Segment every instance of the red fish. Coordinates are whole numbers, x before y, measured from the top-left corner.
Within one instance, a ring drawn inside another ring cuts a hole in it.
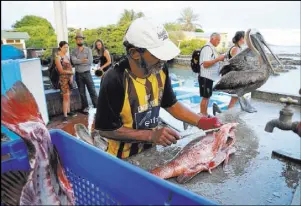
[[[235,142],[235,135],[234,131],[238,123],[229,123],[222,126],[218,132],[210,134],[204,137],[199,137],[195,139],[186,145],[183,149],[172,161],[161,167],[156,168],[150,171],[153,174],[161,178],[166,179],[173,177],[178,177],[177,180],[180,183],[184,183],[191,179],[195,176],[202,171],[209,171],[209,172],[223,162],[227,164],[230,154],[235,153],[235,148],[233,145]]]
[[[51,142],[50,133],[48,131],[39,111],[38,106],[33,96],[22,82],[17,82],[6,92],[6,96],[2,95],[1,98],[1,123],[11,130],[19,135],[29,146],[29,157],[31,169],[27,179],[26,183],[22,189],[20,200],[20,205],[75,205],[74,193],[70,183],[65,174],[56,149]]]

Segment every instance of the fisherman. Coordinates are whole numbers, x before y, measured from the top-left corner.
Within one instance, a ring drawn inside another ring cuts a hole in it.
[[[126,50],[126,56],[119,61],[114,67],[106,72],[102,80],[99,95],[95,123],[95,128],[101,136],[108,138],[108,147],[107,152],[119,158],[123,159],[138,153],[155,145],[160,145],[167,146],[177,142],[181,137],[175,130],[166,127],[158,128],[160,106],[165,109],[176,118],[205,130],[220,127],[222,123],[215,117],[209,118],[206,116],[202,116],[191,111],[177,100],[172,88],[166,61],[172,59],[178,55],[180,51],[170,40],[167,32],[163,26],[155,23],[152,19],[143,17],[137,19],[131,23],[125,35],[123,43]]]
[[[213,82],[218,80],[219,78],[220,63],[219,62],[224,60],[225,56],[226,55],[218,55],[218,51],[217,53],[215,46],[216,47],[219,45],[221,37],[219,33],[212,33],[210,37],[210,41],[206,43],[200,54],[200,65],[201,71],[198,77],[200,95],[202,98],[200,105],[200,111],[203,115],[208,116],[207,110],[210,97],[212,96]],[[218,107],[217,106],[214,102],[213,106],[213,110]]]
[[[76,71],[75,75],[76,83],[77,83],[81,99],[82,107],[82,111],[84,114],[88,114],[89,109],[86,94],[86,85],[90,95],[94,108],[96,108],[97,102],[97,98],[98,98],[96,93],[94,84],[90,71],[93,60],[92,54],[92,50],[89,48],[83,45],[84,36],[83,35],[81,31],[80,31],[76,33],[76,43],[78,47],[73,50],[71,56],[72,63],[75,65],[75,71]]]

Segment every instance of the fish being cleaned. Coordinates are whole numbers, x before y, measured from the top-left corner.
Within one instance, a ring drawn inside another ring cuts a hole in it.
[[[229,123],[222,126],[218,132],[204,136],[198,137],[187,144],[173,160],[165,165],[154,169],[149,172],[161,178],[166,179],[174,177],[177,177],[177,183],[185,183],[202,171],[209,171],[211,174],[211,170],[215,168],[223,162],[225,166],[228,162],[230,154],[233,154],[236,150],[234,146],[235,140],[235,129],[239,123]]]
[[[81,139],[89,144],[94,145],[93,140],[86,127],[86,126],[80,123],[74,125],[75,133],[78,138]]]
[[[88,131],[88,130],[85,125],[84,125],[80,123],[74,125],[75,132],[77,137],[82,140],[88,143],[89,144],[94,146],[104,151],[106,151],[108,146],[108,142],[104,139],[106,138],[101,137],[98,132],[94,130],[91,134]]]
[[[43,121],[36,102],[33,96],[22,82],[18,81],[6,92],[6,96],[2,95],[1,98],[1,123],[8,128],[20,136],[24,140],[28,147],[28,155],[30,166],[30,171],[25,184],[22,188],[19,204],[22,205],[75,205],[75,199],[73,190],[71,185],[65,174],[59,155],[54,145],[52,144],[50,134]]]

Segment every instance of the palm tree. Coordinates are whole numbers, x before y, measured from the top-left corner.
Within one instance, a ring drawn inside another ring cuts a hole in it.
[[[143,12],[140,12],[136,13],[136,18],[139,18],[145,16]]]
[[[185,31],[194,31],[197,26],[200,27],[201,27],[201,25],[197,23],[196,23],[199,19],[199,15],[195,14],[192,9],[193,8],[188,7],[186,8],[184,8],[181,13],[181,17],[178,20],[181,25],[182,23],[182,29]]]
[[[136,19],[144,16],[144,13],[142,12],[134,13],[136,12],[132,9],[130,10],[124,9],[124,12],[122,13],[119,21],[118,24],[122,24],[120,25],[126,24],[130,22],[131,22]]]

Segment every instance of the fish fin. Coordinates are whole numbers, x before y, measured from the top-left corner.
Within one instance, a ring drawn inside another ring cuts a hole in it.
[[[24,137],[25,131],[19,128],[18,124],[21,123],[31,121],[43,123],[45,125],[44,121],[43,121],[36,102],[33,96],[27,88],[22,82],[18,81],[6,92],[6,96],[1,95],[1,123],[19,135]]]
[[[34,205],[36,204],[35,199],[36,195],[34,191],[34,187],[32,179],[30,179],[25,185],[22,191],[20,199],[20,205]]]
[[[226,157],[224,161],[223,168],[224,169],[226,169],[226,167],[228,164],[230,155],[234,153],[236,150],[236,148],[234,147],[230,147],[232,148],[229,148],[226,154]]]
[[[190,172],[192,173],[187,173],[181,174],[181,175],[177,177],[177,182],[181,184],[183,184],[187,182],[199,173],[200,172],[193,172],[195,173]]]
[[[209,175],[210,174],[212,174],[211,168],[208,168]]]
[[[257,112],[257,111],[251,104],[249,99],[247,99],[243,96],[241,97],[238,98],[238,99],[242,110],[246,112],[251,113]]]
[[[194,177],[199,173],[204,170],[208,169],[205,165],[201,164],[199,165],[198,165],[193,168],[187,170],[182,174],[177,177],[177,182],[181,184],[185,183]]]

